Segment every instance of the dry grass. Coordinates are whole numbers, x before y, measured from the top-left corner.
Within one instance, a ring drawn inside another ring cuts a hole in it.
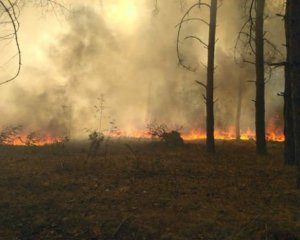
[[[262,157],[256,156],[254,143],[250,142],[229,142],[218,142],[218,152],[214,155],[206,154],[204,144],[189,144],[180,148],[173,148],[155,143],[111,143],[106,154],[102,151],[97,158],[87,160],[86,145],[76,145],[63,149],[54,146],[37,148],[21,147],[0,147],[0,239],[42,239],[97,239],[178,240],[203,239],[207,240],[276,239],[271,235],[276,232],[290,232],[300,237],[300,192],[295,189],[295,169],[283,165],[282,144],[269,143],[269,155]]]

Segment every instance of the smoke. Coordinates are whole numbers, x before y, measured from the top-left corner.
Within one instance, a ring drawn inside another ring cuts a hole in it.
[[[174,126],[182,125],[185,129],[198,128],[205,129],[205,106],[202,94],[204,90],[195,80],[205,82],[206,78],[205,66],[201,65],[206,63],[207,50],[196,41],[190,40],[180,42],[180,48],[187,64],[197,68],[196,72],[190,72],[179,66],[176,53],[176,37],[178,28],[175,27],[179,22],[183,13],[182,6],[185,10],[193,1],[184,1],[182,5],[173,0],[159,1],[159,13],[153,17],[154,1],[131,1],[131,8],[127,8],[126,1],[119,0],[114,3],[98,2],[74,3],[72,14],[60,24],[53,18],[41,19],[40,29],[32,35],[36,38],[32,39],[25,33],[30,33],[36,24],[30,15],[37,9],[28,9],[22,21],[29,21],[23,30],[22,37],[26,41],[23,71],[20,79],[13,83],[0,89],[2,100],[0,104],[4,116],[0,121],[1,126],[12,124],[22,124],[29,130],[42,130],[61,135],[70,128],[74,137],[80,137],[85,134],[84,128],[95,129],[99,126],[100,114],[95,110],[100,107],[99,98],[103,95],[105,99],[102,118],[103,130],[109,129],[109,122],[115,119],[117,127],[124,131],[144,130],[148,122],[155,121]],[[216,63],[216,100],[215,108],[216,126],[225,129],[233,125],[235,118],[239,85],[242,84],[242,113],[241,124],[243,129],[254,128],[254,94],[255,86],[252,82],[255,78],[253,65],[237,64],[234,58],[235,39],[243,21],[239,6],[234,0],[225,1],[219,10],[217,34]],[[283,89],[283,71],[275,71],[267,83],[266,96],[267,120],[282,113],[282,99],[276,95]],[[183,34],[193,33],[205,41],[208,35],[207,28],[196,21],[184,25]],[[283,28],[274,28],[271,19],[267,26],[273,30],[270,35],[279,45],[283,40]],[[208,12],[204,9],[191,14],[207,18]],[[127,13],[123,17],[119,15],[118,5]]]

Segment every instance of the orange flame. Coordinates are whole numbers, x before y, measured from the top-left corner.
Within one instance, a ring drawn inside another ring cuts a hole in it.
[[[54,137],[49,135],[39,139],[31,144],[26,143],[26,137],[21,137],[17,138],[13,141],[13,145],[22,146],[31,145],[38,146],[42,146],[54,144],[62,141],[63,139],[59,137]],[[129,138],[138,139],[150,139],[153,137],[146,131],[136,131],[112,133],[108,134],[108,136],[113,137]],[[182,138],[186,141],[191,141],[202,140],[206,139],[206,135],[205,131],[203,131],[196,129],[192,129],[192,130],[181,133]],[[236,139],[235,132],[235,128],[231,127],[226,130],[222,130],[218,129],[215,130],[214,135],[216,140],[232,140]],[[282,142],[285,140],[284,135],[280,130],[275,129],[275,130],[270,127],[267,128],[266,139],[268,141]],[[250,129],[245,130],[247,131],[242,131],[240,135],[240,139],[245,141],[250,140],[255,140],[255,132]]]
[[[124,132],[114,133],[108,134],[109,136],[114,137],[137,138],[135,139],[151,139],[151,135],[146,131],[130,131],[128,132]],[[202,131],[198,129],[191,129],[193,130],[186,131],[181,133],[182,138],[186,141],[189,141],[202,140],[206,139],[206,135],[205,131]],[[220,140],[232,140],[236,139],[235,132],[235,127],[231,127],[225,130],[217,129],[216,129],[214,133],[215,139]],[[268,141],[272,141],[281,142],[285,140],[284,135],[280,129],[272,128],[272,126],[267,127],[266,136],[266,140]],[[255,131],[254,131],[249,128],[249,129],[246,130],[241,132],[240,137],[241,140],[255,140]]]
[[[28,142],[28,140],[26,136],[20,136],[14,139],[13,141],[13,145],[20,146],[27,146],[25,145],[32,146],[42,146],[49,145],[57,143],[62,142],[63,139],[59,137],[54,137],[49,135],[45,135],[47,136],[40,137],[31,142]]]
[[[266,130],[266,140],[269,141],[279,142],[283,142],[285,139],[282,128],[278,126],[280,122],[279,116],[277,115],[269,120],[266,125],[267,125]],[[230,127],[226,130],[216,129],[214,133],[215,139],[222,140],[232,140],[236,139],[235,127]],[[192,130],[182,134],[183,139],[188,141],[206,139],[206,135],[205,131],[197,130]],[[243,140],[255,140],[256,136],[255,131],[249,128],[246,130],[242,130],[240,134],[240,139]]]
[[[234,128],[230,128],[227,130],[221,130],[217,129],[214,133],[215,139],[220,140],[232,140],[236,139]],[[204,131],[196,130],[192,130],[190,131],[182,134],[183,139],[187,141],[200,140],[206,139],[206,134]],[[267,128],[266,139],[268,141],[283,142],[285,139],[283,133],[282,133],[278,131],[273,131]],[[243,140],[255,140],[255,132],[250,129],[245,130],[247,131],[242,131],[240,135],[240,139]]]
[[[49,145],[61,142],[65,139],[59,137],[55,137],[50,134],[44,134],[41,136],[39,136],[30,142],[26,135],[16,137],[12,142],[13,145],[28,145],[40,146]],[[269,141],[279,142],[283,142],[285,139],[282,128],[277,126],[281,125],[278,116],[276,116],[268,121],[266,129],[266,140]],[[131,138],[136,139],[152,139],[151,133],[150,135],[148,131],[142,130],[133,130],[129,131],[125,131],[111,132],[104,135],[111,137]],[[181,132],[181,136],[185,141],[189,141],[202,140],[206,139],[206,133],[200,129],[194,129],[190,130]],[[236,139],[235,129],[234,127],[230,127],[224,130],[220,129],[216,129],[214,133],[215,139],[220,140],[232,140]],[[240,134],[240,140],[255,140],[255,131],[249,128],[246,130],[242,130]]]
[[[14,138],[13,145],[22,146],[30,145],[39,146],[43,146],[58,143],[63,141],[63,139],[59,137],[55,137],[48,135],[49,136],[44,136],[31,144],[27,143],[25,135],[15,139]],[[129,138],[138,139],[150,139],[153,137],[146,131],[136,131],[112,133],[108,134],[108,136],[113,137]],[[205,131],[203,131],[196,129],[192,129],[192,130],[181,133],[182,138],[186,141],[191,141],[202,140],[206,139],[206,135]],[[218,129],[215,130],[214,135],[216,140],[232,140],[236,139],[235,132],[235,128],[231,127],[226,130],[222,130]],[[277,129],[273,129],[272,126],[269,126],[266,131],[266,141],[282,142],[285,140],[284,135],[281,131]],[[245,141],[250,140],[255,140],[255,131],[249,129],[245,130],[247,131],[242,131],[240,135],[240,139]]]
[[[280,118],[279,115],[277,115],[269,120],[267,126],[266,130],[267,134],[266,135],[266,139],[269,141],[274,141],[283,142],[285,139],[284,132],[283,134],[282,128],[278,128],[279,122],[280,122]]]

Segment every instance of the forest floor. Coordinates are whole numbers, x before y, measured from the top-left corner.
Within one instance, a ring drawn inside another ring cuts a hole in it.
[[[217,151],[215,155],[206,153],[204,143],[196,144],[187,144],[183,147],[173,148],[160,143],[140,142],[129,141],[110,143],[106,150],[102,149],[94,159],[87,159],[87,145],[58,146],[34,147],[0,147],[0,240],[16,239],[27,240],[75,240],[79,239],[110,240],[215,240],[228,240],[297,239],[287,238],[288,234],[300,237],[300,191],[296,190],[296,172],[293,167],[285,166],[283,162],[283,143],[268,143],[269,154],[263,157],[255,155],[255,142],[217,141]]]

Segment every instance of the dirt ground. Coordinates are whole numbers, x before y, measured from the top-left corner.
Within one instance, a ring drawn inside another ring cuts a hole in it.
[[[175,148],[159,143],[128,141],[115,141],[102,148],[96,157],[87,159],[87,145],[78,143],[63,147],[59,145],[40,147],[18,147],[0,146],[0,239],[61,240],[91,239],[118,240],[201,240],[245,240],[300,239],[300,191],[296,191],[295,168],[283,164],[283,143],[269,143],[269,155],[262,157],[256,156],[254,142],[221,141],[217,143],[217,154],[206,154],[204,143],[190,144]]]

